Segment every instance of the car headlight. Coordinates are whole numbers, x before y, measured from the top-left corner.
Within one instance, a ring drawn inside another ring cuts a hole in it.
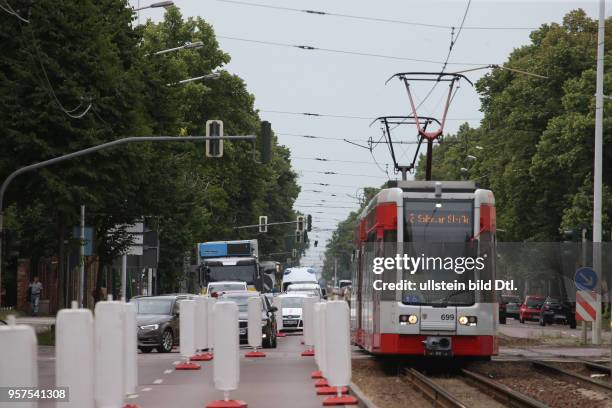
[[[150,325],[146,325],[140,326],[140,329],[143,330],[157,330],[159,328],[159,324],[154,324]]]
[[[261,325],[262,327],[267,325],[267,321],[263,320],[262,319]]]
[[[399,316],[399,320],[401,325],[411,324],[412,325],[418,323],[418,316],[414,314],[409,314],[411,315],[401,315]]]
[[[460,325],[475,326],[477,325],[477,317],[475,316],[460,316],[458,320],[458,321]]]

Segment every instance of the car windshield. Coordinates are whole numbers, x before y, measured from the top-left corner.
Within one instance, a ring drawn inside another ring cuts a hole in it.
[[[246,290],[246,284],[242,283],[216,283],[214,284],[210,284],[209,287],[209,292],[211,293],[216,292],[235,291],[242,290]]]
[[[528,298],[526,302],[526,306],[532,308],[537,308],[541,306],[543,302],[543,300],[538,298]]]
[[[252,296],[223,296],[222,299],[224,301],[231,301],[236,303],[239,309],[239,312],[247,312],[248,310],[248,298]]]
[[[212,282],[226,280],[232,280],[243,281],[247,284],[254,284],[257,274],[257,264],[251,264],[247,265],[241,265],[209,266],[208,280]]]
[[[506,303],[520,303],[520,301],[518,297],[508,296],[502,296],[502,301]]]
[[[302,308],[304,299],[304,297],[282,297],[281,300],[283,309],[284,308]]]
[[[289,289],[286,291],[291,292],[296,292],[305,293],[311,295],[317,296],[320,294],[314,289]]]
[[[142,298],[137,299],[133,299],[131,302],[137,306],[137,314],[171,315],[172,299],[162,299]]]
[[[346,282],[348,281],[342,282],[344,281],[340,281],[339,286],[341,288],[343,288],[347,286],[350,286],[352,282],[350,281]]]

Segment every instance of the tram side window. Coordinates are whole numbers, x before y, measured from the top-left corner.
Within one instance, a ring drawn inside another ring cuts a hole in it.
[[[398,253],[397,236],[397,230],[386,230],[383,234],[383,252],[382,256],[386,258],[395,258]],[[380,275],[383,282],[389,283],[398,281],[397,268],[385,269],[382,275]],[[396,300],[396,290],[383,290],[381,294],[382,300]]]

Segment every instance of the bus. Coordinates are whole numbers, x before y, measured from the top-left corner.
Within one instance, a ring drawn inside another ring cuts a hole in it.
[[[360,215],[356,226],[350,299],[351,315],[351,336],[354,343],[372,354],[436,356],[442,357],[465,356],[488,358],[499,351],[496,337],[498,309],[493,289],[455,289],[462,284],[469,288],[469,282],[495,280],[495,249],[496,219],[494,194],[489,190],[477,188],[473,181],[392,181],[369,202]],[[374,258],[404,258],[404,254],[413,258],[436,259],[441,256],[454,259],[473,257],[480,260],[483,267],[449,271],[434,262],[429,270],[409,271],[406,265],[397,265],[374,272]],[[409,280],[414,286],[406,285]]]
[[[219,241],[198,243],[198,277],[200,289],[200,293],[205,293],[208,283],[222,281],[241,281],[246,283],[249,290],[262,291],[262,281],[258,259],[258,245],[257,240],[237,240],[235,241]]]

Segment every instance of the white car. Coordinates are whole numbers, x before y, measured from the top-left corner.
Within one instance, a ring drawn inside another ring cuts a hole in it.
[[[294,283],[287,287],[287,293],[296,293],[294,292],[304,293],[311,296],[315,296],[320,299],[323,297],[320,285],[317,283]]]
[[[302,292],[293,292],[289,293],[285,293],[278,296],[281,300],[283,325],[283,331],[294,331],[303,329],[302,310],[303,302],[305,298],[309,297],[309,294]]]
[[[216,296],[213,294],[220,294],[225,292],[236,291],[247,291],[247,286],[246,282],[236,281],[219,281],[215,282],[211,282],[207,284],[206,294],[210,296]]]

